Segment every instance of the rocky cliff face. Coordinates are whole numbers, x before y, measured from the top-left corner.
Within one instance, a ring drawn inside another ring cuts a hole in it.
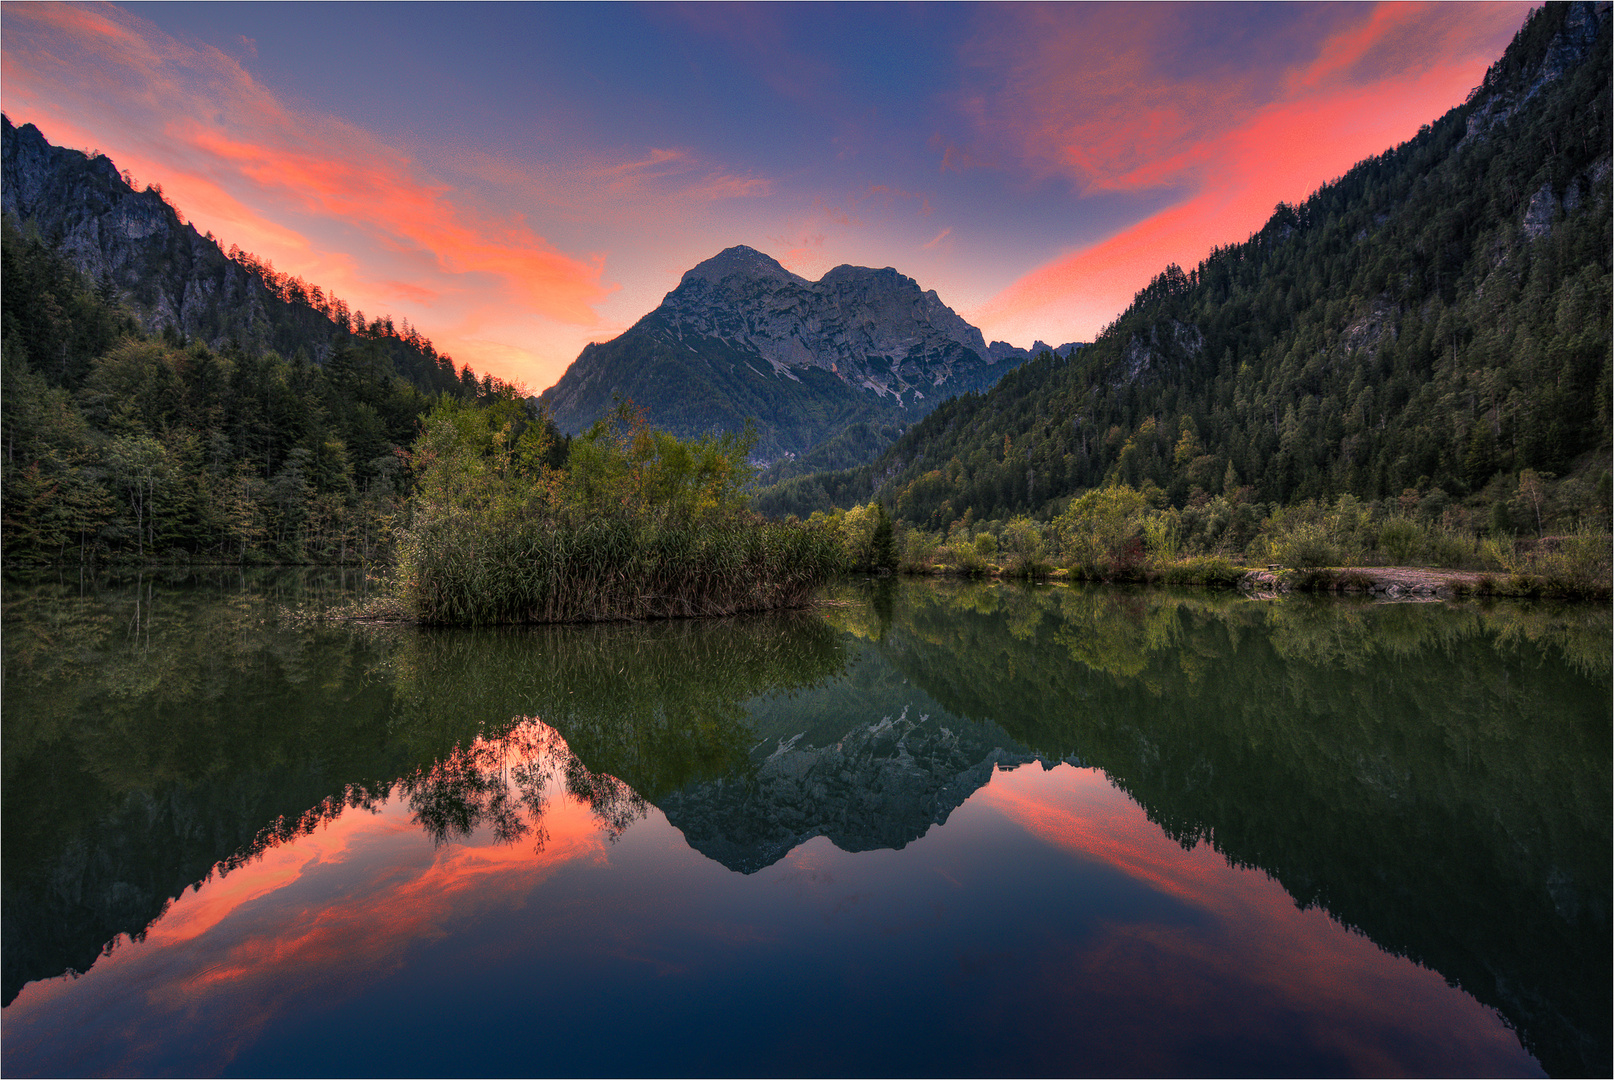
[[[244,345],[267,333],[266,290],[246,269],[228,258],[214,241],[183,222],[156,189],[134,190],[110,159],[51,145],[32,124],[16,128],[7,117],[3,121],[3,172],[0,176],[0,211],[55,244],[75,265],[130,306],[151,333],[170,328],[218,346],[233,333]]]
[[[1466,120],[1466,139],[1481,139],[1516,113],[1520,107],[1548,85],[1559,80],[1587,57],[1611,15],[1611,4],[1606,0],[1577,0],[1567,6],[1538,63],[1527,65],[1523,71],[1511,72],[1502,60],[1493,65],[1475,94],[1476,106]]]
[[[610,410],[614,395],[626,396],[649,410],[651,423],[687,435],[740,428],[749,417],[759,424],[761,457],[803,452],[851,422],[917,418],[956,393],[985,389],[1030,352],[1000,343],[988,346],[980,332],[916,282],[891,268],[836,267],[815,283],[793,274],[763,253],[741,246],[730,248],[688,271],[661,305],[615,341],[588,347],[543,399],[564,429],[579,430]]]
[[[728,249],[688,272],[661,305],[658,331],[677,337],[712,337],[756,351],[775,373],[788,376],[792,368],[813,366],[836,374],[843,382],[881,396],[922,398],[949,380],[955,369],[992,363],[981,334],[942,303],[934,291],[921,292],[916,282],[889,268],[877,270],[841,265],[813,284],[787,272],[777,262],[747,247]]]

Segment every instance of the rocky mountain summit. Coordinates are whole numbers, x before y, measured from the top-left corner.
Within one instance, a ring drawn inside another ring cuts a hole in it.
[[[791,273],[771,257],[743,245],[727,249],[689,270],[658,307],[614,341],[588,346],[556,385],[541,395],[563,429],[577,431],[611,410],[615,396],[626,397],[648,410],[652,424],[685,435],[739,429],[751,418],[759,429],[759,456],[770,458],[805,451],[853,422],[911,422],[955,394],[986,389],[1031,352],[998,342],[989,347],[979,332],[938,298],[892,268],[836,267],[814,283]]]
[[[875,270],[844,265],[830,271],[816,283],[806,282],[764,254],[744,246],[731,248],[691,269],[660,306],[664,331],[682,341],[687,337],[712,337],[756,350],[776,374],[793,379],[792,368],[811,366],[830,371],[848,383],[883,397],[921,399],[948,381],[956,364],[994,363],[980,332],[941,302],[935,291],[921,292],[916,282],[890,268]]]

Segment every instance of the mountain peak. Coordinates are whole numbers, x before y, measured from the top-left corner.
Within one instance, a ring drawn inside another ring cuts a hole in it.
[[[818,284],[829,285],[843,280],[873,277],[885,277],[893,279],[910,280],[892,267],[877,268],[857,266],[850,264],[840,264],[823,275]]]
[[[745,245],[737,245],[725,249],[714,256],[698,264],[683,275],[680,286],[694,280],[704,280],[714,284],[735,275],[808,284],[805,280],[791,273],[770,256]]]
[[[867,422],[877,426],[906,423],[953,395],[990,387],[1007,367],[988,352],[980,331],[896,269],[838,266],[815,283],[791,273],[773,258],[747,246],[732,246],[689,270],[661,304],[615,340],[588,348],[541,398],[563,430],[581,431],[610,408],[614,395],[626,396],[648,410],[651,422],[682,436],[742,429],[748,417],[756,420],[760,439],[756,453],[765,460],[805,453],[852,425]]]

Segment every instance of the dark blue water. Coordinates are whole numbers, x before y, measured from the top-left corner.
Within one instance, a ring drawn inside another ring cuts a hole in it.
[[[341,582],[241,578],[216,582],[10,583],[5,594],[5,1003],[0,1055],[6,1075],[574,1075],[579,1074],[1542,1075],[1605,1071],[1609,1056],[1610,628],[1604,609],[1246,601],[1212,594],[910,585],[846,591],[817,613],[711,623],[461,632],[360,627],[287,618],[340,594]]]

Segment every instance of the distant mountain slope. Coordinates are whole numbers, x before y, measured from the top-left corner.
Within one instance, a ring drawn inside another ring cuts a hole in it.
[[[647,410],[652,424],[683,436],[739,428],[754,418],[760,434],[758,455],[769,460],[805,452],[852,424],[909,423],[956,393],[984,389],[1029,353],[997,342],[989,348],[979,332],[929,292],[894,270],[840,266],[814,284],[787,271],[775,260],[746,246],[731,247],[690,270],[659,306],[614,341],[587,346],[561,379],[541,396],[563,430],[578,431],[609,411],[620,396]]]
[[[409,326],[394,327],[391,320],[366,320],[321,288],[275,272],[273,268],[233,248],[228,255],[216,240],[183,221],[158,188],[136,190],[110,159],[52,145],[31,123],[15,128],[8,116],[0,119],[0,209],[21,231],[34,233],[97,283],[104,299],[128,305],[149,333],[169,332],[220,349],[232,344],[257,355],[272,350],[290,358],[300,350],[321,364],[358,330],[378,343],[398,373],[423,390],[462,392],[477,389],[474,373],[459,369]]]
[[[878,481],[882,498],[908,521],[940,528],[972,508],[978,518],[1032,511],[1059,497],[1113,480],[1160,485],[1177,505],[1225,492],[1280,503],[1341,495],[1493,509],[1519,485],[1522,471],[1574,477],[1562,497],[1607,511],[1611,392],[1610,5],[1578,3],[1537,10],[1470,99],[1397,148],[1361,163],[1296,207],[1285,205],[1248,241],[1218,249],[1190,273],[1169,266],[1095,342],[1075,356],[1025,364],[986,393],[949,402],[911,429],[871,469],[790,483],[842,500],[867,498]],[[812,508],[774,498],[777,511]]]

